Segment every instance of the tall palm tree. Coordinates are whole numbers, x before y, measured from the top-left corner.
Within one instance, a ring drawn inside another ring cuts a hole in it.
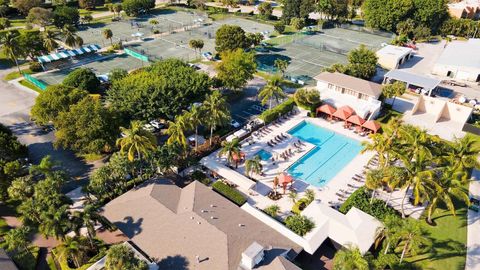
[[[378,228],[376,234],[376,238],[375,245],[377,248],[381,241],[385,239],[386,243],[386,248],[385,246],[384,254],[388,253],[390,249],[390,246],[395,246],[398,241],[398,233],[402,225],[402,219],[395,215],[389,215],[385,217],[383,222],[383,226]]]
[[[65,233],[68,229],[69,225],[69,215],[68,206],[64,205],[58,209],[51,209],[48,211],[40,213],[40,220],[42,221],[39,225],[39,230],[43,235],[47,237],[52,236],[57,239],[65,239]]]
[[[207,97],[203,104],[204,108],[205,119],[205,123],[209,126],[210,130],[210,140],[209,138],[210,145],[212,144],[213,130],[219,126],[226,125],[231,119],[230,112],[228,108],[228,104],[225,99],[219,91],[215,91]]]
[[[236,155],[237,159],[240,157],[240,148],[239,141],[238,139],[234,139],[231,141],[223,141],[222,143],[222,147],[218,153],[218,157],[225,156],[226,156],[227,160],[230,164],[232,164]],[[234,164],[237,165],[237,164],[238,163]]]
[[[169,136],[167,143],[169,145],[173,145],[177,143],[179,145],[184,149],[188,148],[187,147],[187,140],[185,134],[185,133],[187,129],[187,120],[185,115],[180,115],[176,117],[175,122],[169,121],[168,126],[168,128],[166,132]]]
[[[81,42],[83,45],[83,41],[80,37],[80,40],[79,39],[78,40],[79,36],[76,35],[75,31],[76,31],[74,27],[70,25],[67,24],[63,27],[61,32],[65,39],[65,44],[70,47],[74,47],[79,46],[78,41],[82,41]]]
[[[107,223],[104,217],[98,213],[98,207],[92,204],[86,204],[81,212],[75,212],[72,214],[78,222],[78,226],[73,229],[78,237],[80,234],[80,229],[84,226],[87,230],[87,238],[92,249],[95,249],[94,238],[96,235],[96,231],[95,227],[99,224],[107,224]]]
[[[195,130],[195,151],[199,150],[198,149],[198,127],[203,124],[204,120],[204,116],[203,107],[201,106],[192,106],[192,107],[189,112],[184,113],[186,120],[187,118],[186,123],[189,127],[189,129],[191,129]]]
[[[453,144],[452,143],[447,152],[443,158],[448,162],[450,167],[454,170],[459,171],[464,171],[467,169],[476,168],[480,168],[480,163],[478,162],[478,158],[480,151],[480,142],[472,136],[466,136],[460,139],[456,139]]]
[[[366,258],[363,257],[358,247],[350,246],[345,246],[336,253],[333,259],[333,270],[369,270],[369,264]]]
[[[263,164],[262,166],[260,156],[256,155],[254,158],[246,160],[245,163],[245,173],[248,175],[252,174],[250,173],[261,174],[263,169]]]
[[[112,46],[113,46],[113,42],[112,37],[113,39],[113,33],[111,29],[105,28],[102,33],[103,33],[103,36],[105,39],[109,39]]]
[[[408,218],[409,219],[405,219],[398,234],[400,241],[399,246],[403,247],[400,261],[401,264],[406,255],[410,254],[411,255],[416,255],[421,248],[429,243],[429,239],[426,236],[426,232],[421,226],[420,222],[416,220]]]
[[[281,87],[281,78],[278,76],[273,76],[268,82],[259,93],[258,95],[261,99],[262,106],[268,103],[269,103],[269,109],[273,108],[272,107],[272,102],[275,98],[278,104],[279,99],[285,97],[285,93],[284,93],[282,88]]]
[[[60,258],[65,258],[65,260],[71,258],[77,268],[81,266],[82,265],[81,261],[86,252],[86,248],[82,244],[77,238],[67,237],[66,237],[62,243],[57,247],[57,253]]]
[[[2,53],[15,63],[17,67],[19,73],[21,73],[19,66],[17,55],[21,54],[20,53],[20,49],[18,45],[18,32],[11,31],[7,31],[1,35],[1,47]]]
[[[428,198],[429,204],[427,208],[427,221],[430,225],[432,222],[432,215],[435,211],[437,207],[439,202],[443,202],[451,212],[454,216],[456,214],[456,210],[452,198],[452,196],[464,201],[467,204],[469,204],[469,198],[468,191],[465,187],[468,181],[466,179],[466,174],[463,172],[454,171],[450,168],[445,168],[447,169],[439,170],[435,175],[435,180],[427,182],[431,185],[429,188],[428,194]]]
[[[120,129],[122,134],[123,134],[122,138],[117,139],[116,143],[117,147],[120,147],[120,153],[124,155],[127,154],[128,161],[133,162],[136,158],[141,162],[143,161],[144,157],[156,149],[157,143],[155,136],[149,131],[145,129],[141,121],[132,121],[130,124],[130,128],[126,128],[122,127]],[[143,177],[143,170],[141,165],[140,168],[140,177]]]
[[[142,158],[150,153],[150,151],[154,151],[157,144],[155,136],[149,131],[144,128],[142,121],[132,121],[130,124],[130,128],[126,128],[122,127],[120,129],[124,137],[117,139],[116,144],[120,149],[120,154],[127,154],[128,161],[133,161],[136,159],[142,160]]]
[[[382,170],[369,170],[366,175],[366,179],[365,184],[366,187],[371,190],[372,193],[370,201],[371,205],[375,196],[376,190],[377,189],[383,186],[384,182],[384,171]]]
[[[43,44],[44,46],[49,52],[55,50],[58,46],[58,44],[56,40],[55,39],[55,34],[52,30],[48,29],[45,29],[45,31],[43,31],[41,35],[43,40]]]

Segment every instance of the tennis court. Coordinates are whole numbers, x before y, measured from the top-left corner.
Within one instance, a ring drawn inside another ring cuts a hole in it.
[[[196,52],[188,46],[188,39],[182,42],[177,43],[176,42],[169,40],[173,38],[166,39],[167,36],[136,44],[129,45],[127,48],[131,49],[137,52],[147,56],[151,60],[158,60],[170,58],[176,58],[181,59],[185,61],[191,61],[201,58],[199,51]]]
[[[61,83],[66,76],[71,72],[77,68],[88,68],[95,72],[97,76],[109,73],[112,69],[117,68],[125,69],[126,70],[130,70],[142,67],[148,65],[148,63],[142,61],[124,54],[120,55],[117,55],[105,58],[98,58],[93,61],[83,64],[71,65],[68,67],[53,71],[54,72],[45,73],[35,77],[45,83],[49,85]]]
[[[154,13],[142,16],[132,20],[124,20],[106,23],[102,22],[81,26],[77,34],[83,39],[85,44],[91,43],[100,45],[104,47],[110,45],[110,40],[106,40],[103,36],[103,29],[110,29],[113,34],[112,38],[113,42],[123,41],[124,42],[139,39],[134,35],[145,36],[153,35],[154,30],[158,30],[160,33],[171,32],[175,30],[206,22],[207,18],[204,14],[198,13],[178,11],[168,10],[159,10]],[[158,25],[153,25],[148,22],[152,19],[158,20]]]
[[[240,18],[235,18],[231,17],[233,18],[229,18],[219,21],[212,23],[215,25],[217,30],[220,27],[225,24],[231,25],[235,25],[239,26],[246,32],[257,33],[266,32],[271,33],[274,31],[274,27],[272,25],[266,24],[261,23],[246,19]]]
[[[345,43],[345,47],[350,47],[355,43],[357,48],[361,43],[372,49],[379,49],[382,43],[389,43],[392,39],[387,37],[354,30],[339,28],[331,28],[329,29],[323,29],[322,31],[323,33],[319,35],[324,36],[327,40],[330,39],[330,42],[336,42],[339,44]]]

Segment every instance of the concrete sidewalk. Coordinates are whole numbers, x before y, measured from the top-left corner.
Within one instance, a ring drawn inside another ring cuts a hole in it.
[[[466,263],[465,270],[480,270],[480,212],[475,212],[471,210],[468,210],[467,233],[467,250]],[[469,188],[470,196],[475,198],[480,199],[480,171],[475,169],[474,168],[472,176],[475,180],[471,183]]]

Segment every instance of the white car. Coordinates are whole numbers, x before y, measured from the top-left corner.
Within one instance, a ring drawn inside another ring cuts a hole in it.
[[[240,125],[237,121],[236,122],[233,118],[230,123],[231,126],[235,128],[239,128],[240,126]]]

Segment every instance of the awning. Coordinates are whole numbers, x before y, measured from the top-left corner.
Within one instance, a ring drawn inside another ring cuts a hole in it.
[[[364,122],[365,124],[365,120],[359,116],[357,115],[354,115],[350,116],[347,120],[347,121],[356,125],[361,126]]]
[[[38,62],[42,63],[46,63],[59,60],[61,59],[65,59],[70,57],[80,55],[85,53],[97,51],[101,47],[95,44],[90,44],[92,45],[87,45],[77,49],[69,50],[62,51],[58,53],[54,53],[47,55],[37,57]]]
[[[381,127],[381,125],[376,121],[370,120],[368,121],[367,121],[362,125],[363,127],[373,131],[375,134]]]
[[[328,104],[325,104],[317,108],[317,113],[320,112],[327,113],[325,114],[333,115],[336,111],[336,109],[332,106]]]
[[[356,112],[349,106],[343,106],[339,108],[338,108],[336,112],[332,115],[335,117],[339,118],[343,120],[347,120],[350,116],[354,114]]]

